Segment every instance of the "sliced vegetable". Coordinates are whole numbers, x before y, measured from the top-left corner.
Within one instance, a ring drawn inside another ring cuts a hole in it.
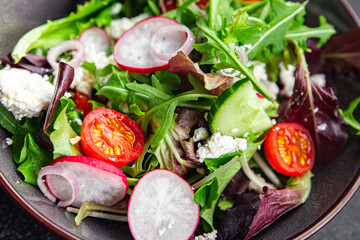
[[[148,173],[141,178],[135,187],[130,198],[128,209],[128,221],[131,232],[134,238],[138,240],[147,239],[170,239],[187,240],[192,236],[196,229],[198,224],[200,212],[200,207],[194,201],[194,192],[189,184],[182,178],[170,171],[162,169],[158,169]]]
[[[54,202],[59,198],[58,206],[64,207],[70,205],[77,207],[79,207],[85,202],[95,202],[102,205],[108,206],[112,206],[118,203],[125,197],[128,185],[127,179],[121,170],[112,165],[99,160],[83,156],[71,156],[69,157],[62,157],[55,160],[48,166],[41,169],[38,176],[37,182],[41,190],[47,198]],[[42,178],[46,175],[46,183]]]
[[[74,101],[76,106],[76,110],[78,111],[82,111],[85,116],[93,109],[92,103],[89,101],[93,100],[89,97],[79,92],[76,92],[74,96]]]
[[[105,52],[109,49],[111,42],[111,40],[108,34],[101,28],[97,27],[93,27],[84,31],[80,36],[79,39],[84,45],[86,49],[87,53],[88,51],[99,52]]]
[[[74,68],[78,68],[82,64],[85,59],[85,49],[83,43],[78,40],[69,40],[60,43],[49,50],[47,57],[47,59],[49,63],[54,70],[57,70],[58,66],[58,58],[63,54],[74,49],[76,52],[73,56],[72,60],[67,63]]]
[[[195,42],[195,38],[192,32],[189,28],[184,25],[177,24],[179,25],[167,25],[159,27],[154,33],[151,38],[150,42],[151,52],[155,56],[160,60],[168,62],[171,58],[175,56],[179,51],[184,52],[187,56],[191,52],[193,48],[192,46]]]
[[[229,88],[224,91],[217,99],[210,110],[208,118],[209,120],[209,125],[212,132],[218,132],[224,135],[235,137],[241,137],[246,133],[252,132],[257,133],[264,131],[272,127],[272,122],[263,109],[255,92],[250,81],[245,79],[236,82]]]
[[[299,176],[311,170],[314,164],[315,154],[315,149],[313,141],[309,132],[305,127],[297,123],[290,123],[284,122],[276,125],[270,130],[266,137],[264,145],[264,149],[266,157],[270,165],[279,173],[289,176]]]
[[[154,33],[159,27],[167,25],[175,25],[180,24],[172,19],[166,17],[158,16],[155,17],[151,17],[141,21],[135,25],[130,29],[121,35],[121,36],[115,44],[113,54],[114,54],[114,58],[118,65],[123,69],[129,70],[130,72],[143,73],[149,73],[157,71],[164,69],[168,67],[168,62],[159,59],[151,53],[151,49],[150,44],[151,38]]]
[[[118,167],[122,167],[138,157],[139,157],[143,150],[144,144],[144,136],[139,124],[130,119],[128,116],[115,111],[115,110],[100,107],[91,111],[84,119],[81,131],[81,145],[84,151],[88,156],[105,161]]]

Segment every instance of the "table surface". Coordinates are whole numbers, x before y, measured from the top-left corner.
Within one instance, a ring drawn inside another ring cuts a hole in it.
[[[55,240],[59,238],[45,227],[32,218],[22,209],[8,197],[8,196],[1,187],[0,190],[0,239],[6,239],[10,240],[14,239],[41,240]],[[358,214],[360,213],[360,190],[358,190],[350,201],[345,207],[337,216],[318,232],[309,239],[313,240],[337,240],[360,239],[360,219]],[[355,11],[360,15],[360,0],[348,0],[350,4],[354,7]]]

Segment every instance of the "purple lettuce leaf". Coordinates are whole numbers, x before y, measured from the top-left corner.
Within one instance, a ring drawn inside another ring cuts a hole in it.
[[[323,52],[325,59],[335,65],[339,65],[339,63],[345,63],[355,68],[360,74],[360,28],[355,28],[349,30],[342,34],[333,36],[329,42],[325,46]]]
[[[180,51],[174,57],[169,60],[169,72],[176,74],[180,76],[183,82],[186,82],[190,73],[195,78],[204,85],[205,89],[209,91],[212,94],[217,96],[221,94],[224,90],[231,86],[236,80],[234,77],[224,76],[219,75],[210,73],[205,73],[200,69],[199,65],[193,62],[187,55]]]
[[[306,193],[306,189],[291,189],[277,190],[264,187],[264,193],[259,195],[261,202],[250,226],[249,231],[245,237],[247,239],[261,231],[264,228],[270,224],[282,215],[288,211],[298,206],[303,203],[303,198]]]
[[[8,55],[8,59],[1,58],[0,60],[0,64],[7,65],[8,65],[14,68],[20,68],[28,70],[31,72],[40,74],[41,75],[49,75],[53,73],[53,70],[48,63],[46,57],[34,54],[28,53],[27,56],[17,63],[15,63],[13,58],[12,58],[10,54]]]
[[[249,178],[248,178],[245,173],[242,169],[234,176],[225,189],[223,193],[223,196],[233,196],[238,195],[246,191],[250,182]]]
[[[51,101],[47,111],[44,123],[42,128],[39,132],[37,136],[37,142],[41,145],[45,147],[51,147],[52,145],[49,137],[50,133],[48,129],[54,118],[56,113],[56,109],[59,103],[60,98],[62,97],[69,88],[73,80],[74,76],[74,68],[67,64],[60,61],[59,65],[58,72],[55,83],[55,90]]]
[[[296,72],[296,79],[294,88],[294,92],[291,98],[291,106],[285,118],[285,122],[296,122],[303,125],[311,134],[315,144],[316,150],[316,161],[323,163],[329,162],[335,159],[342,151],[345,145],[347,138],[347,134],[345,130],[345,122],[340,113],[338,100],[331,88],[326,87],[322,88],[314,82],[308,77],[308,72],[301,60]]]
[[[261,199],[258,192],[253,191],[242,193],[237,197],[233,207],[227,210],[225,216],[221,221],[220,225],[217,230],[218,230],[217,239],[220,240],[235,240],[244,239],[248,233],[249,229],[258,210],[261,204]]]
[[[305,202],[309,195],[311,188],[311,181],[312,173],[309,172],[301,176],[290,178],[285,188],[281,190],[271,189],[265,186],[263,189],[263,193],[258,193],[254,191],[246,192],[237,195],[233,207],[226,210],[225,215],[218,228],[218,240],[232,240],[247,239],[253,236],[269,225],[282,215]]]

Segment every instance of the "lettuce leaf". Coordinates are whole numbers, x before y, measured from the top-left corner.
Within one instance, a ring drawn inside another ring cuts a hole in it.
[[[69,140],[77,136],[78,136],[74,130],[72,128],[68,120],[66,113],[68,105],[60,112],[55,121],[54,126],[55,131],[53,131],[50,135],[50,139],[53,144],[54,148],[54,159],[55,159],[61,156],[79,156],[83,155],[79,143],[72,145]]]
[[[37,176],[42,167],[49,165],[53,159],[51,150],[46,150],[39,147],[35,142],[31,134],[27,134],[24,141],[24,145],[21,151],[22,157],[22,164],[17,169],[23,174],[25,178],[25,182],[35,185],[37,185]]]
[[[63,41],[75,38],[80,35],[82,31],[95,25],[102,27],[110,24],[111,19],[110,6],[115,0],[108,0],[102,1],[98,0],[94,0],[85,3],[84,5],[79,5],[77,9],[76,13],[71,13],[68,17],[52,21],[49,20],[46,24],[40,26],[33,29],[27,33],[19,40],[11,54],[17,64],[30,50],[43,47],[51,47]]]

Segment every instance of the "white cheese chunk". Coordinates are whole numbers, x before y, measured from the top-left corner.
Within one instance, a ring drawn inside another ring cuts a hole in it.
[[[258,61],[249,61],[248,64],[248,66],[254,65],[254,74],[256,78],[259,82],[271,96],[275,99],[276,99],[279,92],[279,88],[276,83],[268,79],[268,76],[266,72],[266,64],[262,62]]]
[[[283,85],[283,89],[282,90],[286,96],[290,96],[292,95],[295,81],[295,73],[296,67],[292,65],[287,65],[287,69],[285,66],[283,62],[282,61],[279,65],[279,71],[280,69],[279,76],[280,80]]]
[[[193,137],[194,142],[199,142],[197,141],[205,140],[209,135],[208,131],[203,127],[199,127],[201,128],[195,129]]]
[[[39,116],[41,111],[49,106],[51,100],[54,92],[54,87],[48,80],[47,76],[43,77],[36,73],[32,73],[28,70],[13,68],[3,68],[0,72],[0,102],[6,109],[12,112],[15,118],[20,120],[24,117],[30,118]]]
[[[217,158],[224,154],[229,153],[233,153],[239,151],[243,151],[247,149],[247,143],[246,139],[242,138],[234,138],[230,136],[223,136],[219,133],[214,133],[207,141],[204,145],[199,145],[199,147],[196,153],[197,157],[198,157],[200,162],[203,162],[205,158]]]

